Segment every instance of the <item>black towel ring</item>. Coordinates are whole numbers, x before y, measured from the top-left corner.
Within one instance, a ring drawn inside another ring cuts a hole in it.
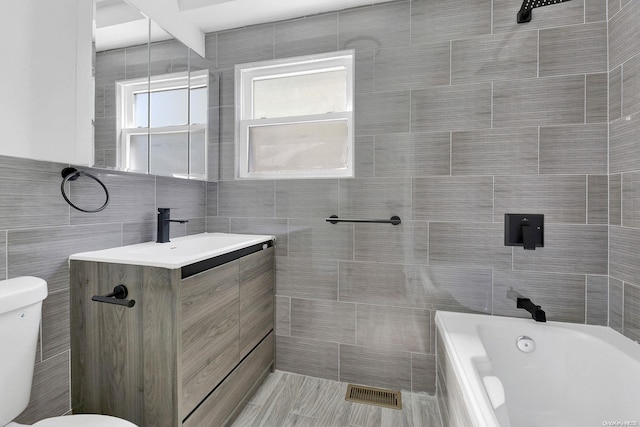
[[[79,211],[87,213],[96,213],[101,211],[105,209],[109,203],[110,198],[108,190],[104,184],[95,176],[86,172],[82,171],[78,171],[77,169],[71,167],[67,167],[62,170],[61,174],[64,179],[61,184],[61,192],[64,199],[70,206]],[[92,210],[84,209],[80,208],[70,201],[66,194],[65,190],[65,186],[68,181],[73,181],[82,176],[86,176],[96,181],[103,189],[105,193],[106,199],[104,203],[101,207]]]

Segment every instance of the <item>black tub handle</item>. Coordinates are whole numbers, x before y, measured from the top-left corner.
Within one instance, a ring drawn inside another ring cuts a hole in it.
[[[102,296],[100,295],[95,295],[91,297],[92,301],[120,305],[130,308],[135,305],[135,300],[126,300],[127,294],[128,296],[128,291],[125,285],[120,284],[115,286],[112,292]]]

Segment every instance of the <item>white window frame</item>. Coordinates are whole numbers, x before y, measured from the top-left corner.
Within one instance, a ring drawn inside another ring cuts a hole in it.
[[[203,87],[207,88],[207,100],[208,98],[208,83],[209,73],[207,69],[198,71],[187,71],[126,80],[116,82],[116,92],[118,143],[118,169],[142,173],[141,171],[133,170],[130,165],[131,141],[131,136],[177,133],[184,133],[189,137],[187,175],[179,174],[172,174],[175,177],[206,180],[208,173],[208,161],[204,163],[205,169],[204,174],[191,173],[191,146],[190,133],[196,131],[204,131],[205,145],[205,159],[207,155],[208,124],[189,124],[161,127],[133,127],[134,117],[134,102],[136,94],[175,89],[191,89]],[[149,173],[149,161],[147,161],[147,169],[145,173]]]
[[[355,53],[352,49],[337,52],[235,65],[235,146],[236,150],[235,175],[236,179],[286,179],[309,178],[343,178],[354,177],[354,121],[353,117],[354,97],[354,69]],[[345,121],[347,125],[347,154],[346,169],[322,169],[314,170],[250,172],[249,136],[251,127],[256,127],[291,124],[318,123],[325,121]],[[342,112],[329,112],[321,114],[268,118],[253,118],[253,82],[257,80],[341,70],[346,70],[347,79],[346,90],[346,110]]]

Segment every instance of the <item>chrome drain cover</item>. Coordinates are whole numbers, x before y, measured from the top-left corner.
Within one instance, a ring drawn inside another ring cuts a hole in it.
[[[532,338],[522,335],[524,336],[519,336],[516,340],[516,345],[518,349],[522,352],[527,353],[533,352],[534,351],[536,346],[535,342]]]

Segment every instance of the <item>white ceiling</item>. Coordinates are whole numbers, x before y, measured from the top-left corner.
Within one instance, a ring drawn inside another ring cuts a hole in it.
[[[96,0],[96,14],[95,21],[96,27],[95,34],[96,50],[100,51],[130,46],[140,45],[146,43],[149,38],[153,41],[165,40],[173,37],[156,25],[149,26],[145,16],[141,14],[138,10],[121,0]]]
[[[204,33],[212,32],[269,22],[300,17],[365,5],[384,2],[392,0],[163,0],[167,2],[174,2],[173,8],[177,8],[183,20],[191,23]],[[145,18],[124,0],[96,0],[96,47],[97,51],[139,44],[145,40],[146,30]],[[171,37],[165,34],[155,34],[154,41]]]
[[[199,5],[191,9],[182,8],[182,14],[206,33],[245,26],[299,17],[376,3],[386,2],[391,0],[177,0],[179,4]]]

